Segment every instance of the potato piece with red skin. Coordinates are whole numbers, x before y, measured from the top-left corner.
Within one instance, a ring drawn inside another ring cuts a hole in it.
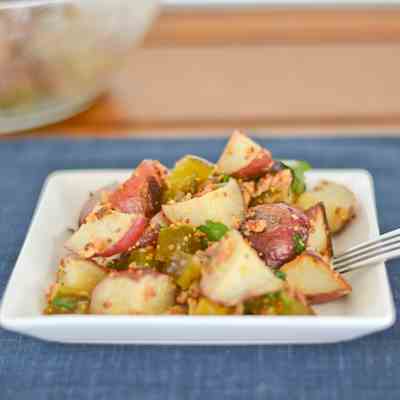
[[[109,247],[105,250],[98,254],[99,257],[111,257],[117,254],[120,254],[125,252],[135,245],[145,231],[147,224],[147,219],[142,216],[138,216],[138,218],[134,221],[132,225],[126,232],[122,238],[114,244]]]
[[[101,281],[95,288],[92,293],[90,308],[91,314],[124,315],[152,315],[161,314],[165,312],[173,306],[175,301],[175,286],[172,280],[168,275],[146,269],[147,270],[136,269],[138,270],[117,273],[113,273]]]
[[[87,222],[80,226],[78,230],[70,237],[66,243],[65,247],[73,252],[83,258],[91,258],[96,256],[103,257],[108,257],[125,252],[134,245],[143,233],[147,225],[147,219],[141,215],[129,214],[122,213],[106,208],[104,208],[93,214],[91,214],[86,218]]]
[[[313,250],[318,253],[327,261],[331,259],[333,255],[333,250],[331,234],[328,224],[324,204],[321,202],[310,208],[305,212],[309,219],[310,226],[309,235],[307,246],[308,248]]]
[[[154,246],[157,242],[159,234],[161,228],[169,225],[169,222],[162,211],[160,211],[151,219],[149,224],[143,234],[140,238],[136,246],[141,247]]]
[[[235,131],[229,140],[217,164],[217,168],[218,172],[240,178],[246,179],[259,176],[266,172],[274,163],[270,152],[262,147],[245,135],[239,131]]]
[[[202,271],[202,277],[200,283],[200,289],[203,295],[218,304],[230,307],[238,305],[247,299],[280,290],[283,286],[283,281],[277,278],[271,270],[258,256],[254,249],[247,243],[239,232],[235,230],[231,230],[217,243],[207,249],[203,262]]]
[[[304,192],[297,200],[297,205],[303,209],[306,210],[320,202],[324,204],[329,227],[332,234],[338,233],[347,226],[356,215],[357,201],[353,192],[344,185],[334,182],[322,180],[312,190]]]
[[[258,153],[247,166],[242,168],[238,171],[234,172],[232,175],[237,178],[248,179],[254,178],[263,175],[273,164],[272,156],[270,152],[265,149],[261,149]]]
[[[305,295],[310,304],[318,304],[332,301],[351,293],[352,289],[350,285],[338,272],[334,271],[330,265],[324,261],[320,255],[311,251],[306,251],[290,262],[284,265],[281,269],[285,274],[288,284],[300,291]]]
[[[101,207],[101,203],[104,197],[105,197],[117,189],[118,185],[117,183],[114,183],[103,187],[90,194],[89,198],[82,207],[81,212],[79,218],[79,226],[83,224],[88,216],[97,208]]]
[[[308,218],[301,210],[283,203],[261,205],[250,208],[247,212],[245,221],[241,227],[241,231],[269,267],[278,267],[296,257],[298,250],[296,244],[296,240],[306,244],[308,238],[309,226]]]
[[[120,211],[127,213],[133,213],[142,214],[147,217],[151,217],[161,210],[162,191],[167,170],[162,164],[157,161],[149,160],[143,160],[129,179],[123,183],[120,187],[109,196],[109,201],[113,207]]]

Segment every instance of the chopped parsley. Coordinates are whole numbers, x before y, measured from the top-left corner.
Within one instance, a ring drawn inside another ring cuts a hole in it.
[[[57,308],[62,309],[69,311],[74,311],[76,308],[78,304],[78,299],[72,297],[62,296],[56,296],[52,301],[52,305]]]
[[[280,279],[282,280],[286,280],[286,276],[285,272],[279,270],[275,272],[275,276]]]
[[[230,176],[226,175],[221,175],[220,180],[221,183],[226,183],[230,180]]]
[[[293,192],[298,195],[302,194],[306,188],[305,182],[305,178],[304,173],[312,168],[308,162],[304,161],[287,161],[284,165],[291,170],[292,175],[293,179],[291,186]]]
[[[198,230],[207,235],[207,239],[210,241],[219,241],[229,230],[229,228],[225,225],[221,223],[208,220],[205,225],[198,226]]]
[[[294,246],[296,254],[298,254],[302,253],[305,249],[305,244],[302,238],[299,233],[294,233],[293,238]]]

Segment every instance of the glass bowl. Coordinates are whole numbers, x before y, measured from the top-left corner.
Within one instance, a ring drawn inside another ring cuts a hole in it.
[[[158,4],[156,0],[28,0],[0,1],[0,133],[8,133],[33,128],[64,119],[82,110],[107,89],[110,79],[121,66],[130,48],[141,39],[156,13]]]

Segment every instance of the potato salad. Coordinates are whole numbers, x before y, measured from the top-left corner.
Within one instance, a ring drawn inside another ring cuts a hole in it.
[[[155,160],[143,160],[126,181],[101,188],[91,194],[82,208],[77,226],[64,245],[69,253],[59,261],[55,281],[47,291],[45,314],[152,315],[261,315],[266,316],[315,315],[312,305],[333,301],[350,294],[352,289],[347,280],[332,268],[332,237],[346,227],[356,214],[356,197],[347,187],[331,181],[322,181],[310,189],[306,187],[305,174],[311,167],[306,161],[284,162],[273,158],[271,152],[237,130],[229,140],[216,164],[193,155],[185,155],[170,169]]]

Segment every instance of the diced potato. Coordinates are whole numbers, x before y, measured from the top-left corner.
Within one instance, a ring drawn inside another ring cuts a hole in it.
[[[270,152],[264,149],[259,145],[241,132],[235,131],[228,142],[217,164],[217,170],[221,173],[242,178],[249,178],[260,175],[261,173],[266,171],[273,163],[272,157]]]
[[[107,257],[126,251],[133,245],[143,232],[146,226],[146,221],[143,217],[132,214],[126,214],[111,210],[105,210],[105,214],[95,215],[84,224],[72,235],[66,243],[65,247],[73,252],[83,258],[90,258],[97,255]],[[115,252],[110,252],[110,250],[115,250]]]
[[[207,193],[202,196],[193,198],[189,200],[172,204],[163,205],[163,212],[170,221],[176,223],[186,223],[197,227],[198,226],[206,224],[209,220],[222,223],[230,227],[238,227],[243,218],[245,209],[242,194],[238,184],[235,179],[231,179],[225,185],[213,191]]]
[[[81,212],[79,218],[79,225],[85,224],[86,217],[95,212],[101,209],[103,205],[102,203],[107,199],[108,195],[118,188],[118,183],[113,183],[99,189],[92,193],[90,195],[82,207]]]
[[[152,160],[143,160],[135,170],[133,174],[116,190],[110,194],[108,200],[117,210],[128,213],[144,214],[146,217],[150,218],[160,211],[165,175],[167,170],[160,162]]]
[[[91,293],[95,286],[106,276],[106,272],[96,264],[90,261],[77,258],[78,257],[71,256],[66,258],[61,261],[58,273],[58,278],[57,282],[62,286],[78,292],[82,291],[84,292]]]
[[[122,315],[135,314],[150,315],[163,313],[173,306],[175,298],[175,287],[171,278],[167,275],[146,269],[111,274],[97,285],[93,292],[89,311],[93,314],[101,314]]]
[[[340,184],[323,180],[313,190],[303,193],[298,199],[297,204],[306,210],[322,201],[326,210],[327,219],[331,233],[337,233],[346,226],[355,215],[356,207],[356,199],[353,193],[346,187]]]
[[[320,202],[306,211],[306,215],[308,216],[310,226],[309,235],[307,243],[307,247],[322,255],[325,260],[329,261],[333,255],[331,234],[329,228],[325,211],[324,203]]]
[[[157,269],[161,267],[161,263],[156,259],[156,250],[152,247],[145,247],[143,248],[137,248],[113,260],[108,262],[106,265],[107,268],[121,271],[126,270],[130,268],[136,269],[153,268]]]
[[[281,289],[283,284],[282,280],[277,278],[271,270],[258,256],[255,250],[249,246],[238,231],[232,230],[221,240],[207,250],[207,254],[208,258],[202,270],[202,277],[200,283],[200,287],[203,295],[215,302],[228,306],[235,306],[247,299],[267,293],[276,291]]]
[[[307,251],[302,254],[292,261],[284,265],[281,269],[286,275],[286,279],[289,285],[297,289],[306,296],[311,304],[315,304],[329,302],[335,300],[348,294],[352,291],[350,284],[338,273],[333,270],[330,265],[325,262],[318,254]]]
[[[260,205],[247,210],[245,222],[241,225],[241,230],[249,242],[268,266],[275,268],[281,266],[292,259],[305,250],[305,244],[308,238],[309,224],[308,218],[303,211],[294,206],[290,206],[284,203],[276,203]]]

